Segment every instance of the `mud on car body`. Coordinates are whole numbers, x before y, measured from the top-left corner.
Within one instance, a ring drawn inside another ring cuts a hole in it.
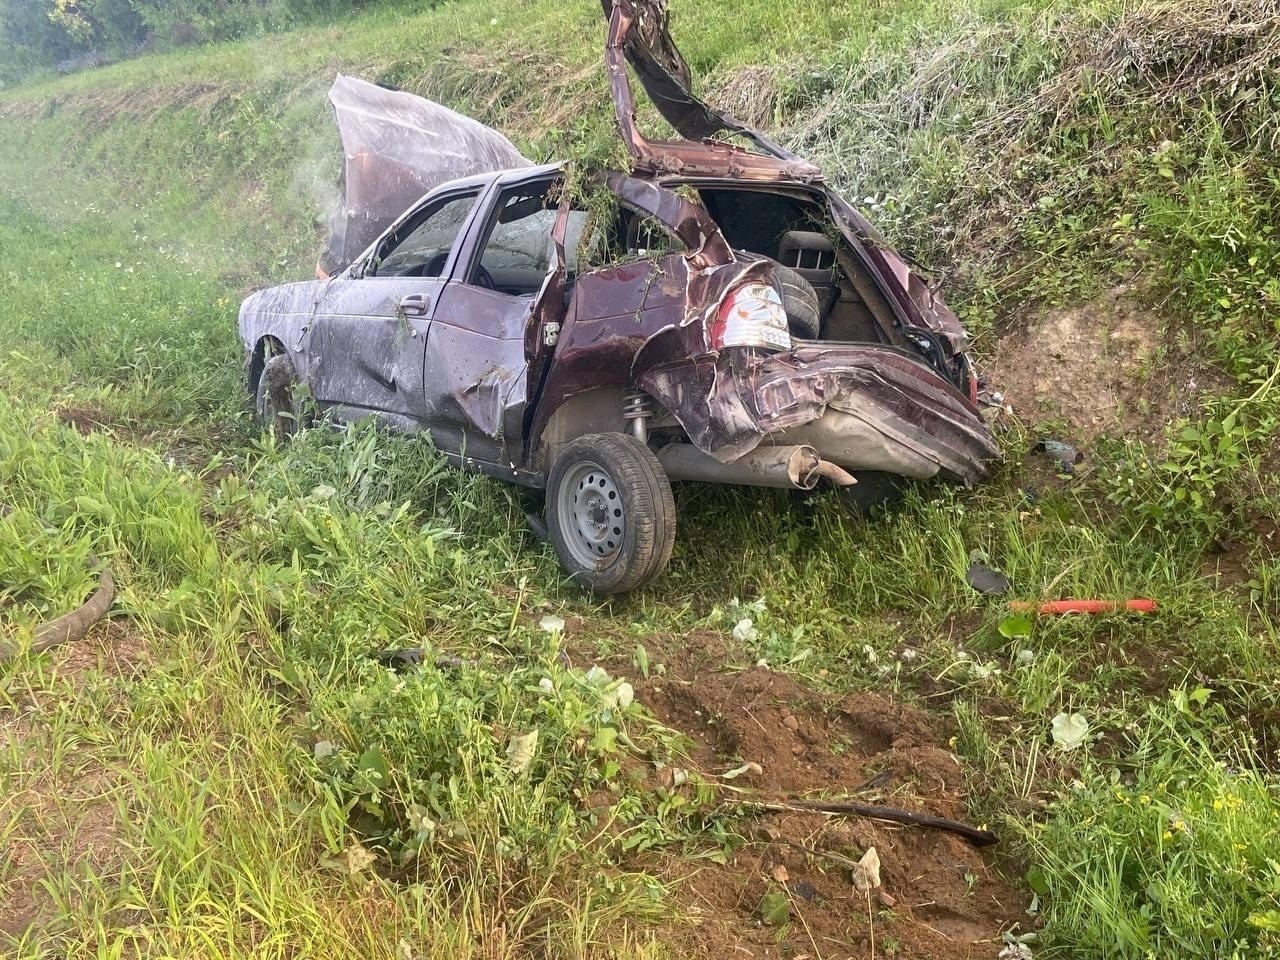
[[[503,137],[438,105],[340,77],[332,95],[347,152],[345,206],[318,279],[261,291],[244,302],[240,318],[250,388],[262,421],[283,430],[297,425],[293,386],[304,383],[316,404],[337,419],[374,415],[406,431],[427,431],[446,456],[459,465],[546,490],[547,532],[571,576],[601,594],[629,591],[658,576],[669,560],[676,530],[670,479],[810,489],[822,481],[844,486],[879,475],[980,481],[998,452],[976,409],[976,384],[964,331],[953,313],[811,165],[691,96],[687,70],[670,40],[664,5],[653,0],[605,0],[610,26],[606,55],[621,134],[633,158],[633,171],[595,173],[595,189],[609,202],[584,205],[567,189],[560,165],[530,166]],[[685,140],[646,141],[636,129],[627,60],[660,110]],[[424,128],[436,155],[417,166],[403,143]],[[400,197],[434,186],[388,226],[386,211]],[[359,127],[382,116],[396,136]],[[752,150],[713,137],[744,136]],[[441,168],[461,177],[437,184]]]

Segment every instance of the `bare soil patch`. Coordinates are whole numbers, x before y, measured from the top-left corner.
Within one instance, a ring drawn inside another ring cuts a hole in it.
[[[678,881],[687,909],[701,920],[692,931],[674,931],[699,956],[848,958],[874,955],[934,958],[992,957],[998,950],[1001,930],[1025,919],[1025,896],[996,875],[984,854],[953,834],[862,819],[805,812],[764,813],[753,822],[746,843],[728,864],[665,857],[655,868],[667,879]],[[640,678],[627,658],[604,659],[601,665],[632,680],[638,699],[664,723],[687,734],[694,743],[690,762],[705,774],[720,774],[747,761],[759,764],[762,772],[742,774],[731,783],[751,789],[751,799],[845,796],[963,820],[966,816],[964,771],[926,712],[873,693],[832,696],[810,689],[789,676],[763,667],[732,668],[732,653],[718,634],[701,633],[687,638],[647,638],[650,662],[663,664],[666,672]],[[874,845],[881,860],[883,887],[870,901],[852,886],[850,866]],[[784,926],[764,926],[759,917],[760,900],[775,891],[787,897],[791,920]]]
[[[1067,436],[1061,438],[1086,446],[1103,434],[1157,440],[1168,422],[1191,411],[1200,393],[1221,385],[1221,375],[1196,362],[1195,357],[1179,350],[1164,333],[1165,319],[1146,301],[1144,291],[1135,284],[1123,284],[1090,302],[1070,308],[1051,311],[1024,322],[1001,338],[985,365],[990,371],[993,388],[1003,393],[1016,416],[1035,425],[1052,421],[1065,424]]]

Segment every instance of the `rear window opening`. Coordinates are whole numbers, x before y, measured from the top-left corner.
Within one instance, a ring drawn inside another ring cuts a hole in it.
[[[862,263],[839,232],[824,204],[803,196],[764,189],[729,187],[702,187],[696,192],[733,249],[767,257],[792,269],[812,287],[818,299],[820,318],[818,340],[834,342],[865,342],[909,346],[894,313],[868,269]]]

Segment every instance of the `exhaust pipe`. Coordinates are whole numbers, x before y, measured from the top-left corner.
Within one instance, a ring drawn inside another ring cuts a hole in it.
[[[688,443],[674,443],[661,448],[657,455],[669,477],[674,480],[807,490],[812,490],[823,477],[840,487],[855,484],[857,479],[835,463],[823,460],[815,448],[806,445],[762,446],[729,463],[722,463]]]

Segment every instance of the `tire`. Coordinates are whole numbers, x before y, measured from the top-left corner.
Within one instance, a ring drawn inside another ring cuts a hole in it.
[[[772,265],[774,285],[781,297],[789,325],[794,335],[806,339],[816,339],[820,336],[821,318],[821,307],[817,293],[809,282],[795,270],[765,256],[747,251],[735,251],[735,255],[741,260],[766,260]]]
[[[583,435],[567,444],[556,456],[548,479],[546,507],[548,535],[563,566],[573,580],[599,595],[627,593],[652,581],[662,573],[670,560],[675,538],[675,506],[669,482],[654,452],[636,439],[621,433]]]
[[[293,367],[287,356],[282,354],[268,357],[259,376],[255,394],[255,416],[263,429],[271,432],[278,440],[293,435],[300,427],[300,411],[293,395],[297,380]]]

